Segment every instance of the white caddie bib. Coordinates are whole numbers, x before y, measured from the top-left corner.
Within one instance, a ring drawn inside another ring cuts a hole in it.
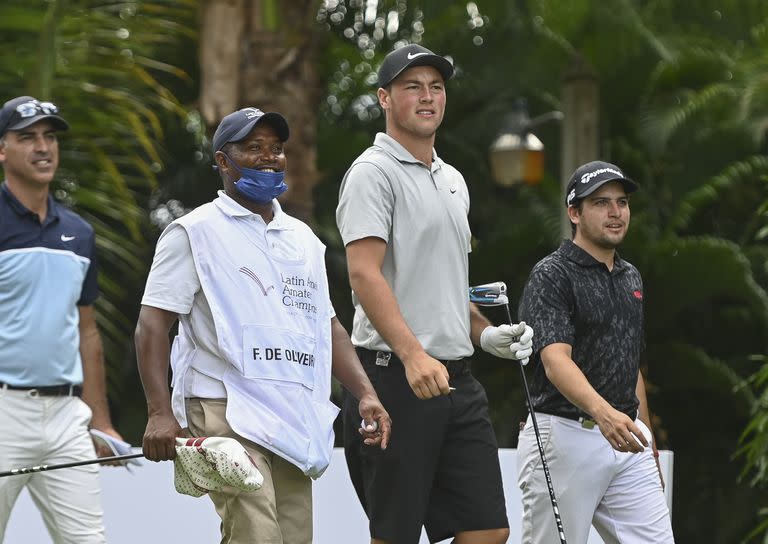
[[[329,401],[331,382],[331,311],[324,260],[324,246],[306,225],[285,215],[279,235],[288,237],[288,242],[298,249],[296,258],[291,259],[271,253],[263,234],[259,235],[246,218],[227,215],[217,199],[175,221],[187,231],[201,285],[214,317],[218,344],[227,364],[222,379],[227,392],[227,421],[238,434],[269,449],[299,467],[307,475],[318,478],[329,464],[333,443],[333,423],[339,409]],[[183,377],[191,361],[200,366],[192,342],[185,341],[185,331],[180,327],[180,341],[176,342],[172,358],[175,384],[183,385]],[[174,388],[174,410],[176,414],[183,405],[183,386]]]

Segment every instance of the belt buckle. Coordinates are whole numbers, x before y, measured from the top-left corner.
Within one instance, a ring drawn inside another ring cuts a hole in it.
[[[39,397],[40,395],[40,393],[38,389],[35,388],[27,390],[27,394],[31,397]]]
[[[594,420],[582,417],[581,416],[578,420],[582,427],[583,428],[592,430],[596,426],[596,422]]]
[[[375,364],[379,366],[388,367],[390,359],[392,354],[388,352],[376,351],[376,357]]]

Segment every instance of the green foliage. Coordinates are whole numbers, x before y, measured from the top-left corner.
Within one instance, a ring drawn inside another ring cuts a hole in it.
[[[768,363],[766,356],[758,359],[762,365],[761,369],[748,379],[748,384],[759,391],[759,396],[755,399],[752,409],[752,418],[742,434],[741,439],[742,446],[738,453],[745,457],[745,465],[743,475],[752,474],[751,481],[752,485],[765,485],[768,481]]]
[[[752,405],[752,417],[740,437],[740,448],[737,453],[744,458],[745,464],[740,477],[746,478],[751,476],[750,483],[754,486],[765,486],[768,481],[768,357],[754,357],[762,366],[755,374],[751,376],[745,386],[753,387],[759,393]],[[758,511],[761,521],[747,537],[747,540],[756,539],[762,535],[762,543],[768,542],[768,508],[764,507]]]
[[[53,190],[54,196],[79,212],[96,230],[102,296],[97,300],[98,320],[104,338],[113,394],[120,374],[116,367],[126,361],[126,348],[134,322],[126,309],[135,307],[150,254],[144,237],[147,221],[146,203],[151,191],[158,186],[158,175],[163,169],[164,124],[180,122],[186,111],[166,84],[188,81],[188,76],[167,59],[180,39],[194,36],[194,1],[174,0],[160,2],[69,0],[53,0],[44,3],[7,0],[0,4],[0,47],[5,52],[0,59],[0,82],[5,100],[25,93],[55,102],[70,125],[70,131],[61,135],[61,165]]]

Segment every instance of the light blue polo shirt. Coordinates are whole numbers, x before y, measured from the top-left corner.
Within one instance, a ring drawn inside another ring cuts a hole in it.
[[[95,260],[95,239],[92,227],[79,216],[57,203],[49,195],[47,217],[41,224],[37,215],[21,204],[4,183],[0,187],[0,381],[9,385],[30,387],[66,384],[81,384],[83,380],[82,364],[79,349],[79,307],[93,304],[98,294]]]

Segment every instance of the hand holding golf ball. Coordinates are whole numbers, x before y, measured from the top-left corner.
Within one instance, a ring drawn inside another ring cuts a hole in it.
[[[376,432],[378,429],[378,422],[374,419],[370,424],[366,425],[366,423],[364,419],[363,419],[360,426],[364,431],[369,432]]]

